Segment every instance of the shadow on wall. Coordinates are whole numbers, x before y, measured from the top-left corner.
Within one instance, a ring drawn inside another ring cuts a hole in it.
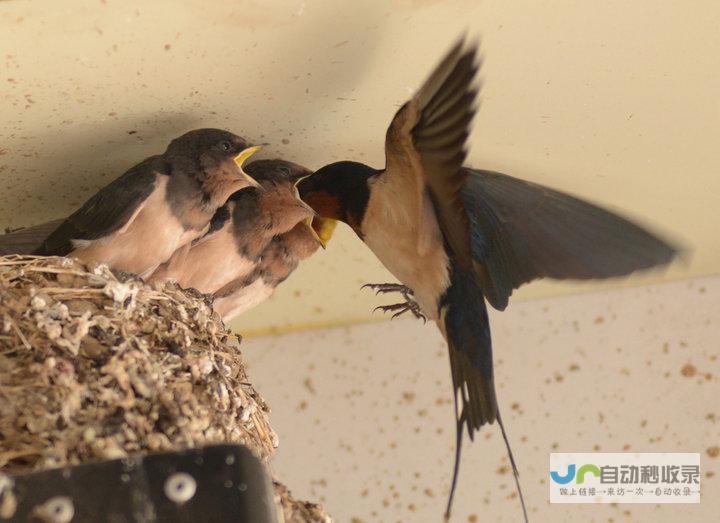
[[[192,115],[156,113],[143,116],[126,117],[89,124],[70,125],[62,129],[62,139],[58,141],[58,131],[40,133],[13,155],[15,165],[10,164],[11,169],[3,177],[3,183],[11,190],[13,182],[21,186],[12,190],[18,197],[4,203],[5,211],[15,208],[29,198],[29,204],[40,202],[48,209],[43,211],[48,219],[62,217],[81,204],[102,186],[108,183],[148,156],[162,153],[171,139],[198,126],[200,119]],[[9,223],[1,223],[2,227],[33,225],[21,221],[28,215],[24,213],[5,217]],[[32,174],[27,177],[20,176],[23,172]]]
[[[307,5],[301,1],[285,1],[275,5],[246,2],[227,16],[227,9],[198,11],[208,24],[236,25],[243,34],[238,43],[251,44],[254,27],[275,19],[272,42],[265,48],[267,32],[258,32],[256,48],[251,46],[231,59],[236,62],[263,63],[263,57],[251,56],[254,52],[267,54],[263,73],[249,75],[246,82],[239,74],[238,82],[222,93],[198,71],[196,89],[205,90],[208,96],[203,106],[189,112],[178,111],[172,98],[161,102],[157,112],[135,115],[108,113],[104,107],[96,107],[97,118],[68,124],[57,122],[49,129],[26,129],[24,133],[29,139],[16,142],[10,154],[4,157],[0,201],[1,227],[27,226],[65,215],[81,204],[97,190],[146,157],[163,152],[169,140],[193,128],[215,126],[229,129],[254,141],[271,142],[267,155],[278,156],[295,151],[282,145],[285,132],[311,135],[313,127],[337,121],[348,94],[371,68],[380,42],[373,35],[378,35],[383,13],[352,4]],[[290,74],[298,76],[302,81],[289,82]],[[375,27],[372,37],[366,33],[369,27]],[[283,96],[262,96],[273,95],[276,88]],[[154,87],[155,94],[161,93],[160,85]]]

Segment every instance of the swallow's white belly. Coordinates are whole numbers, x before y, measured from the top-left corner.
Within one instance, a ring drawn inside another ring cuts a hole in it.
[[[187,288],[192,287],[206,294],[211,294],[231,282],[249,275],[257,263],[243,255],[238,250],[233,233],[232,223],[228,222],[223,228],[202,239],[195,245],[186,250],[178,250],[169,262],[161,267],[150,278],[160,280],[167,279],[175,280],[180,286]]]
[[[275,287],[266,283],[262,278],[258,278],[250,284],[226,296],[216,298],[213,303],[213,308],[222,316],[223,320],[227,322],[253,308],[267,299],[274,293]]]
[[[92,241],[78,240],[73,241],[75,249],[70,255],[87,262],[100,262],[121,270],[147,276],[162,263],[168,260],[177,249],[204,233],[203,230],[186,229],[173,213],[166,198],[168,177],[160,176],[156,182],[156,190],[140,205],[135,214],[123,228],[101,239]]]
[[[428,318],[435,321],[439,318],[438,305],[439,300],[449,285],[448,260],[442,237],[429,196],[425,195],[425,200],[422,212],[426,213],[420,223],[414,223],[411,210],[403,207],[396,199],[389,201],[384,191],[371,195],[362,225],[363,240],[388,270],[402,283],[413,290],[416,300]],[[426,229],[418,230],[419,226]]]

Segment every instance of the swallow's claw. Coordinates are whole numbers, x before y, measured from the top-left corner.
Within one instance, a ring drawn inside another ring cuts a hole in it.
[[[369,283],[365,284],[361,287],[361,290],[367,288],[371,289],[376,291],[376,295],[383,293],[387,293],[396,292],[400,293],[404,296],[413,294],[413,291],[409,288],[401,284],[392,283],[376,284]]]
[[[385,313],[394,312],[391,319],[393,319],[407,312],[411,312],[416,318],[421,319],[426,323],[427,319],[420,307],[412,298],[406,297],[406,302],[399,303],[388,305],[384,305],[376,307],[373,312],[380,310]]]
[[[424,324],[427,323],[427,318],[424,314],[419,306],[414,300],[409,299],[406,303],[410,312],[418,319],[422,319]]]
[[[375,308],[373,312],[380,310],[385,313],[400,310],[400,315],[407,310],[407,303],[398,303],[396,304],[386,305],[382,305]]]
[[[401,294],[405,300],[405,302],[395,304],[379,306],[374,309],[373,312],[380,310],[385,313],[393,312],[391,320],[409,311],[417,318],[422,319],[425,324],[427,319],[422,310],[415,300],[413,291],[408,287],[401,284],[392,283],[374,284],[368,284],[362,285],[361,289],[369,288],[376,291],[375,294],[397,292]]]

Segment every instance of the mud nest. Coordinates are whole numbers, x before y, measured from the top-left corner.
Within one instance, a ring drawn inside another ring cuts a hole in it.
[[[269,408],[247,380],[237,339],[224,325],[203,297],[169,283],[150,286],[135,278],[115,274],[103,266],[87,266],[68,258],[0,256],[0,472],[13,473],[121,457],[141,452],[177,450],[219,443],[241,443],[251,448],[266,465],[277,446],[277,438],[268,421]],[[317,505],[294,501],[285,487],[276,482],[276,498],[288,523],[327,521],[326,513]]]

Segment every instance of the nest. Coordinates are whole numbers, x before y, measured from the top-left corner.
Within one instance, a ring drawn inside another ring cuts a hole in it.
[[[268,421],[269,408],[247,380],[237,339],[225,327],[203,296],[166,283],[150,286],[137,279],[115,274],[103,265],[89,267],[68,258],[23,257],[0,257],[0,471],[12,473],[76,464],[98,459],[111,459],[148,451],[168,451],[220,443],[241,443],[250,447],[266,465],[279,442]],[[276,483],[276,497],[287,522],[325,521],[327,517],[319,507],[293,500],[283,486]]]
[[[282,484],[278,482],[274,482],[275,497],[276,503],[281,509],[282,514],[284,515],[285,523],[296,523],[317,522],[330,523],[331,519],[320,505],[314,503],[299,501],[295,500],[288,489]]]

